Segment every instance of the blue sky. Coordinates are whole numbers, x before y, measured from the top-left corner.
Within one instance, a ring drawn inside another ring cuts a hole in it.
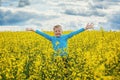
[[[53,26],[57,24],[58,24],[62,25],[64,30],[76,30],[80,28],[85,26],[87,23],[91,23],[91,22],[95,24],[95,29],[99,30],[98,29],[102,26],[105,30],[120,30],[120,0],[28,0],[29,3],[29,5],[25,5],[22,7],[18,7],[19,1],[20,0],[2,0],[0,10],[0,30],[23,30],[27,27],[38,28],[36,29],[47,30],[52,30]]]

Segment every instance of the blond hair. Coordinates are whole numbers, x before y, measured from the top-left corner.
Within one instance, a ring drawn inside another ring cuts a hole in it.
[[[62,28],[62,26],[60,25],[55,25],[53,28],[54,31],[55,29],[56,28]]]

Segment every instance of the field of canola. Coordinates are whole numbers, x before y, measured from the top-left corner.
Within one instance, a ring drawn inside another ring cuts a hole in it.
[[[111,31],[107,32],[102,30],[100,31],[96,31],[92,30],[94,31],[86,31],[79,34],[69,39],[68,44],[68,50],[67,50],[69,54],[68,57],[62,57],[58,56],[54,57],[52,56],[54,52],[52,48],[52,46],[51,42],[33,32],[0,32],[0,80],[120,80],[120,32],[113,32]],[[53,33],[51,32],[45,32],[48,34],[53,35]],[[70,32],[66,32],[64,34],[68,33]]]

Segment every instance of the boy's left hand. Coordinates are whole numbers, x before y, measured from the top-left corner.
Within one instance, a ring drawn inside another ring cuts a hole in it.
[[[85,28],[85,30],[94,28],[94,24],[92,23],[90,24],[88,23]]]

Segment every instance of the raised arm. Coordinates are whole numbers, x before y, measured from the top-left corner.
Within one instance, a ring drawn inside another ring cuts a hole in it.
[[[93,23],[90,24],[88,23],[85,28],[82,28],[76,31],[72,32],[66,36],[68,37],[66,38],[70,38],[79,33],[89,29],[92,29],[94,25]]]
[[[45,33],[38,30],[35,30],[31,28],[26,28],[27,31],[31,31],[35,32],[40,35],[51,41],[52,37],[49,35]]]
[[[69,38],[70,38],[79,33],[84,31],[86,29],[82,28],[76,31],[74,31],[66,35],[68,39]]]

